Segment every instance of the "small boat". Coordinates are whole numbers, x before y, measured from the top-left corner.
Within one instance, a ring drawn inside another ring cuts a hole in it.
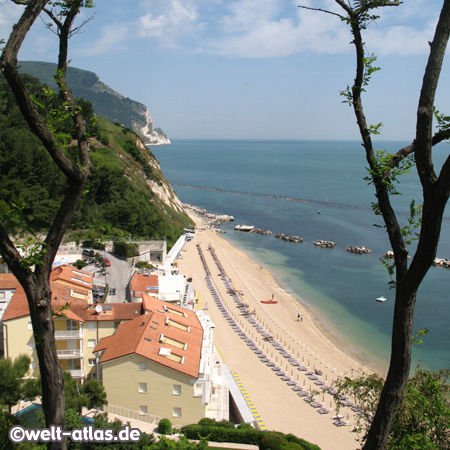
[[[275,300],[273,294],[271,299],[261,301],[261,303],[266,304],[276,304],[279,302]]]
[[[387,301],[387,298],[383,296],[381,296],[377,298],[376,301],[380,302],[384,302]]]

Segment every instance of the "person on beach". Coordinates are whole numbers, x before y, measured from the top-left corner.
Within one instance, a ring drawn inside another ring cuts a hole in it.
[[[301,318],[301,316],[299,312],[297,319],[299,322]]]

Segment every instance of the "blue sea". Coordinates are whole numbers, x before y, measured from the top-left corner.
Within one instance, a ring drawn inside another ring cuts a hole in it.
[[[174,140],[172,144],[151,149],[160,162],[162,170],[182,202],[193,204],[214,213],[233,215],[236,221],[220,226],[226,233],[223,237],[250,254],[252,258],[271,271],[282,287],[304,302],[299,304],[299,311],[306,308],[312,312],[317,323],[330,338],[363,361],[383,372],[388,367],[395,292],[388,287],[389,277],[378,258],[391,247],[383,227],[381,218],[374,215],[370,204],[375,200],[373,188],[364,179],[367,175],[365,158],[360,142],[350,141]],[[450,367],[450,269],[431,267],[419,291],[415,315],[414,332],[426,328],[430,330],[422,344],[414,347],[414,367],[419,363],[432,370]],[[421,191],[416,174],[402,175],[399,189],[402,195],[395,197],[393,202],[399,213],[399,220],[406,225],[411,199],[421,204]],[[258,228],[304,237],[304,243],[298,244],[282,241],[272,236],[245,233],[233,230],[236,224],[253,225]],[[450,209],[446,209],[437,257],[450,258]],[[377,149],[395,152],[408,142],[376,142]],[[449,151],[448,144],[441,144],[434,150],[438,170]],[[369,254],[359,255],[345,251],[347,245],[365,246],[373,251]],[[334,241],[337,247],[330,249],[316,248],[311,242],[318,239]],[[384,303],[374,301],[381,294],[389,299]]]

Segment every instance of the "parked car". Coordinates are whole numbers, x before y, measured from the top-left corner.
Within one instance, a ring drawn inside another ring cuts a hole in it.
[[[108,258],[104,257],[106,258],[103,258],[105,263],[107,267],[110,267],[111,265],[111,263]]]

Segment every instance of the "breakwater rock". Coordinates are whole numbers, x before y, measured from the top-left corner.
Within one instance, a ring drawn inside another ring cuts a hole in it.
[[[267,230],[255,228],[249,232],[263,235],[270,235],[273,233],[269,230]]]
[[[450,260],[446,258],[435,258],[434,262],[433,260],[433,265],[435,266],[447,268],[450,268]]]
[[[352,246],[347,246],[346,249],[349,252],[360,254],[367,254],[372,252],[373,251],[369,249],[363,246],[364,247]]]
[[[273,233],[269,230],[266,230],[253,227],[255,226],[241,225],[236,225],[234,229],[238,231],[242,231],[247,232],[264,235],[270,235]]]
[[[289,242],[292,242],[299,243],[303,242],[303,238],[302,238],[298,236],[294,236],[282,234],[276,234],[275,237],[282,240]]]
[[[313,241],[313,244],[319,247],[326,248],[331,248],[335,247],[335,243],[331,241],[319,240],[315,240],[317,241]]]
[[[183,204],[183,208],[190,210],[199,215],[209,220],[207,222],[205,227],[219,231],[215,229],[223,223],[231,221],[235,221],[233,216],[212,214],[205,210],[196,206],[187,204]]]

